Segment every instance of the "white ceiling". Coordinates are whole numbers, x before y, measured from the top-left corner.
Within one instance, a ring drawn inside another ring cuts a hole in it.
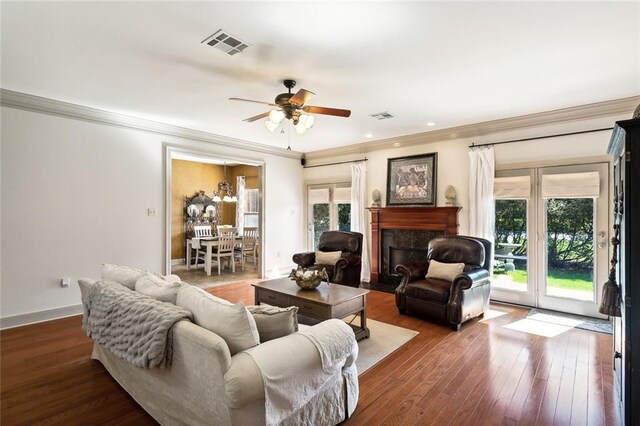
[[[291,135],[291,149],[304,152],[632,96],[640,94],[640,11],[638,2],[471,2],[339,2],[187,2],[1,2],[2,88],[23,92],[283,148],[287,146],[288,134],[270,134],[261,122],[244,123],[240,120],[267,111],[267,106],[229,101],[229,96],[269,101],[285,90],[280,81],[289,77],[317,95],[309,104],[352,109],[351,119],[317,115],[315,126],[303,136]],[[242,54],[230,56],[199,42],[220,28],[253,45]],[[395,118],[381,122],[367,115],[388,110]]]

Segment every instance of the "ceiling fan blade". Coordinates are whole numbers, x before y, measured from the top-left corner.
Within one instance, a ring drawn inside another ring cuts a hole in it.
[[[261,114],[242,120],[245,122],[253,122],[259,120],[268,116],[270,112],[266,112]]]
[[[229,100],[240,101],[256,103],[263,104],[271,106],[277,106],[276,104],[269,102],[260,101],[247,99],[239,98],[231,97],[233,98],[229,98]]]
[[[303,106],[306,102],[314,96],[316,94],[305,89],[300,89],[294,96],[289,99],[290,103],[299,107]]]
[[[329,115],[344,117],[348,117],[352,114],[350,110],[324,107],[316,106],[304,106],[302,109],[306,112],[311,113]]]

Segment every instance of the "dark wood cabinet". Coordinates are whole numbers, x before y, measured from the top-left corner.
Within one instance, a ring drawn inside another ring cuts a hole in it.
[[[620,399],[623,416],[626,425],[640,425],[640,266],[640,119],[617,121],[607,152],[613,156],[614,168],[614,225],[619,227],[618,262],[616,276],[621,295],[621,317],[614,320],[614,380]]]

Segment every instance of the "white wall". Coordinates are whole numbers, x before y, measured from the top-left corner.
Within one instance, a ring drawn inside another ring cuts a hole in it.
[[[224,157],[241,158],[265,162],[265,271],[291,266],[291,255],[302,245],[302,170],[298,160],[206,143],[174,138],[153,133],[3,107],[1,111],[2,127],[1,164],[2,272],[0,318],[80,304],[80,295],[76,281],[80,277],[99,277],[101,263],[106,262],[129,265],[153,271],[163,271],[165,256],[165,145],[183,147]],[[59,281],[63,276],[72,278],[71,288],[60,288]],[[156,208],[157,217],[146,216],[148,207]]]
[[[434,152],[438,152],[437,177],[437,206],[445,206],[444,191],[447,185],[453,185],[457,193],[457,205],[462,207],[459,216],[459,234],[467,234],[469,229],[468,202],[469,160],[468,155],[468,145],[526,138],[537,136],[571,132],[581,130],[612,127],[616,120],[629,119],[628,115],[616,117],[605,117],[590,121],[533,128],[493,134],[475,138],[463,139],[452,139],[410,146],[370,151],[363,150],[360,155],[344,157],[349,159],[367,157],[367,190],[370,195],[373,189],[378,189],[382,195],[382,206],[386,205],[387,158],[392,158]],[[612,131],[600,132],[500,145],[495,146],[496,165],[530,162],[539,162],[605,155]],[[319,181],[332,179],[336,176],[350,176],[350,163],[332,166],[309,168],[304,171],[304,181]],[[328,161],[340,161],[341,157],[333,156]],[[322,163],[322,159],[314,158],[313,163]]]

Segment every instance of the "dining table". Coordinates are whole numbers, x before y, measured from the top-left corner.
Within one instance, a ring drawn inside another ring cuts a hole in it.
[[[199,239],[191,238],[187,239],[186,261],[188,271],[191,265],[191,253],[193,244],[193,240],[199,240],[200,247],[204,246],[206,251],[205,256],[205,271],[207,276],[211,276],[212,261],[213,247],[219,246],[218,237],[204,237]],[[237,248],[242,246],[242,235],[235,235],[235,244]]]

